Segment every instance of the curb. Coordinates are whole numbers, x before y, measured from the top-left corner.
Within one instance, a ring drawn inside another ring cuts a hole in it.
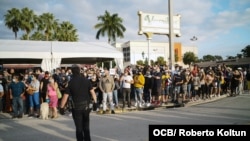
[[[169,103],[165,105],[158,106],[154,106],[152,105],[148,107],[140,108],[133,107],[129,108],[116,108],[115,110],[115,114],[120,114],[129,112],[138,111],[145,111],[150,110],[165,109],[172,108],[187,107],[202,104],[211,102],[219,100],[223,98],[226,98],[230,96],[228,94],[224,94],[218,97],[212,97],[211,99],[205,100],[200,100],[192,102],[184,103],[175,104],[177,103]],[[0,119],[10,119],[11,117],[12,116],[8,113],[0,113]],[[103,115],[102,113],[102,109],[101,109],[97,112],[93,111],[90,113],[96,114]],[[111,114],[111,111],[109,110],[104,114]]]
[[[228,94],[224,94],[218,97],[219,96],[217,96],[210,98],[212,99],[201,100],[193,102],[188,102],[190,103],[185,104],[185,107],[196,105],[207,103],[219,100],[223,98],[229,97],[228,96]]]
[[[191,102],[183,103],[179,102],[181,103],[170,103],[159,106],[154,106],[152,105],[148,107],[140,108],[133,107],[131,108],[123,108],[125,109],[121,108],[115,109],[115,113],[118,114],[129,112],[136,111],[143,111],[152,110],[170,108],[187,107],[197,105],[211,102],[219,100],[223,98],[229,97],[228,96],[228,94],[224,94],[218,97],[213,97],[210,99],[203,100],[199,100]],[[97,114],[101,114],[102,116],[102,110],[101,110],[97,112],[95,113]],[[104,114],[111,114],[111,113],[108,109],[107,112]],[[179,101],[181,101],[180,99]]]

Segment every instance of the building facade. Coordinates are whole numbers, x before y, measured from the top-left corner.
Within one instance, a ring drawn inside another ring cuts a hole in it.
[[[131,65],[135,65],[138,60],[142,60],[145,61],[145,59],[156,61],[158,57],[163,57],[166,62],[168,63],[169,61],[169,43],[165,42],[158,42],[138,41],[127,41],[129,42],[121,43],[116,43],[115,46],[116,47],[120,49],[123,53],[124,61],[124,66]],[[184,65],[182,60],[183,56],[186,52],[193,52],[197,57],[198,55],[198,50],[196,46],[183,46],[181,43],[177,42],[175,43],[174,44],[174,51],[177,58],[176,57],[177,61],[176,60],[175,64]]]

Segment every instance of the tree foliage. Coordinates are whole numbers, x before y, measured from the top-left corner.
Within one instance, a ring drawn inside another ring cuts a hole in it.
[[[203,61],[215,61],[217,59],[212,55],[204,55],[203,57]]]
[[[157,58],[157,61],[155,63],[159,65],[166,65],[166,60],[164,60],[164,57],[160,56]]]
[[[118,37],[123,38],[124,36],[124,34],[123,34],[126,30],[126,28],[122,25],[123,19],[119,17],[117,13],[116,13],[112,15],[106,10],[104,14],[105,15],[98,16],[97,18],[100,22],[95,25],[94,28],[97,29],[98,29],[96,36],[96,39],[99,39],[101,35],[102,36],[108,35],[108,41],[109,43],[114,42],[116,42],[116,38]]]
[[[143,66],[144,64],[143,60],[139,60],[135,62],[137,63],[135,64]]]
[[[243,49],[240,51],[242,52],[244,57],[250,57],[250,45],[248,45]]]
[[[58,28],[57,35],[56,35],[58,40],[61,41],[77,41],[78,39],[78,37],[76,33],[77,33],[77,29],[75,29],[73,24],[72,24],[68,21],[63,21],[59,26]]]
[[[33,11],[34,10],[31,10],[26,7],[22,9],[21,10],[21,23],[20,28],[26,32],[27,33],[22,36],[25,37],[26,40],[29,40],[29,36],[32,30],[35,28],[36,22],[37,17],[36,16]]]
[[[223,60],[222,56],[218,55],[214,55],[215,60]]]
[[[59,23],[59,20],[55,18],[55,16],[51,13],[43,13],[39,15],[34,14],[33,10],[30,10],[30,9],[26,7],[20,10],[16,8],[13,8],[9,10],[6,11],[8,12],[4,15],[5,25],[15,33],[15,39],[17,39],[17,33],[20,29],[25,32],[20,38],[22,40],[44,40],[71,41],[78,41],[78,38],[77,31],[74,26],[74,25],[69,22],[65,22]]]
[[[5,26],[6,26],[13,31],[15,35],[15,39],[17,39],[17,32],[19,31],[21,24],[21,14],[20,10],[16,8],[11,8],[13,9],[7,10],[7,12],[4,16]]]
[[[187,64],[190,65],[191,63],[195,63],[198,59],[193,52],[186,52],[184,55],[183,59],[183,63],[187,65]]]
[[[51,13],[43,13],[43,14],[39,16],[38,29],[38,31],[42,31],[42,34],[43,32],[45,36],[47,41],[49,40],[53,40],[53,34],[56,33],[58,26],[58,19],[55,19],[54,15]]]

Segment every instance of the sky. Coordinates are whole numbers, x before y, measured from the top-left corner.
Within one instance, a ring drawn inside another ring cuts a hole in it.
[[[205,55],[217,55],[221,56],[225,59],[229,56],[235,56],[242,53],[241,50],[250,44],[250,0],[172,0],[172,9],[173,15],[181,14],[181,26],[180,28],[181,36],[173,39],[174,42],[181,42],[183,46],[198,46],[198,58],[201,58]],[[146,36],[144,35],[138,35],[139,27],[139,22],[138,11],[155,14],[164,14],[168,15],[168,0],[0,0],[0,39],[15,39],[14,33],[4,25],[4,16],[8,10],[15,8],[20,9],[27,7],[35,12],[35,14],[40,15],[47,12],[52,13],[59,22],[65,21],[69,21],[74,25],[77,30],[80,42],[88,41],[108,41],[107,36],[102,37],[98,40],[96,38],[97,29],[94,29],[94,25],[98,23],[97,17],[104,14],[106,9],[111,14],[117,13],[123,20],[123,24],[127,30],[124,33],[124,38],[117,38],[117,42],[138,41],[147,41]],[[152,38],[151,42],[169,42],[168,36],[155,34]],[[19,30],[18,35],[19,39],[24,32]],[[198,37],[196,41],[189,40],[194,36]]]

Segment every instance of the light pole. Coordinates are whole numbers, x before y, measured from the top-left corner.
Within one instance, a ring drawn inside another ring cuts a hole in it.
[[[194,42],[198,40],[199,39],[195,36],[193,36],[190,40]],[[195,48],[194,50],[195,46],[193,43],[193,52],[196,53],[194,52]]]
[[[198,40],[199,39],[195,36],[194,36],[189,40],[194,41]]]
[[[135,66],[136,64],[135,55],[135,51],[133,51],[133,57]]]
[[[168,4],[169,20],[169,56],[170,60],[169,63],[169,67],[171,67],[171,70],[174,70],[174,64],[175,60],[174,51],[174,45],[173,40],[174,36],[173,31],[173,20],[172,5],[172,0],[168,0]]]
[[[142,52],[143,64],[145,63],[144,59],[144,55],[145,55],[144,51]]]
[[[156,51],[159,49],[154,49],[153,48],[154,56],[157,62],[157,58]]]

